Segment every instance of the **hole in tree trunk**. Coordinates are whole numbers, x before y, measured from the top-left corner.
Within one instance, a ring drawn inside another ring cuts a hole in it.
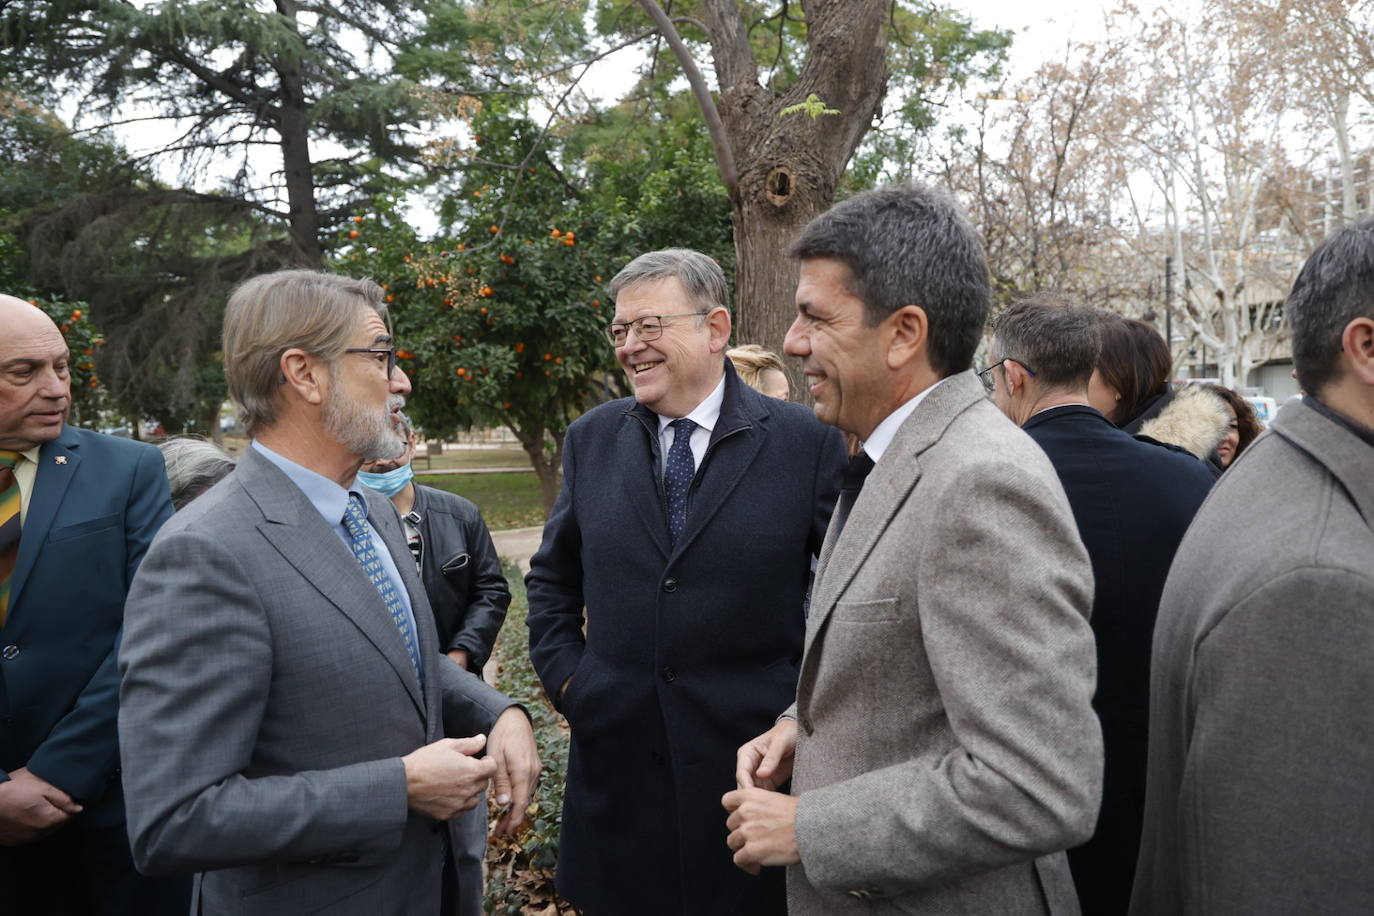
[[[779,166],[771,170],[766,177],[765,190],[768,198],[775,206],[782,207],[788,202],[793,191],[792,173],[787,167]]]

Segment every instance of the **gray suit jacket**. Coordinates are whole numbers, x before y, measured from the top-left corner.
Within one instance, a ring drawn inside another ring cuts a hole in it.
[[[948,378],[915,409],[869,476],[846,522],[837,508],[818,568],[794,713],[799,722],[793,790],[799,797],[796,828],[801,865],[789,869],[789,911],[794,914],[865,913],[973,914],[1077,913],[1077,903],[1063,850],[1090,837],[1100,801],[1102,762],[1100,727],[1091,707],[1096,657],[1088,620],[1093,594],[1090,564],[1059,480],[1043,452],[988,401],[972,371]]]
[[[385,539],[411,599],[427,673],[423,691],[381,599],[350,551],[286,475],[250,448],[234,473],[167,523],[149,551],[128,595],[120,666],[123,677],[119,723],[130,836],[136,865],[146,872],[204,871],[199,903],[206,914],[404,914],[437,912],[446,825],[409,812],[402,756],[438,738],[486,732],[510,701],[441,656],[427,602],[394,510],[387,499],[368,493],[369,517]]]
[[[1200,510],[1177,552],[1161,602],[1153,650],[1149,760],[1145,820],[1131,910],[1132,914],[1374,913],[1374,733],[1374,448],[1339,423],[1301,403],[1285,406],[1266,432],[1227,471]]]

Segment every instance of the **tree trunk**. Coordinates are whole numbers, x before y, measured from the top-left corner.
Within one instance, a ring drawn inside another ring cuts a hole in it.
[[[323,266],[323,252],[320,242],[312,159],[309,146],[309,104],[305,96],[303,79],[298,61],[275,60],[274,67],[280,80],[280,99],[278,125],[288,203],[288,218],[293,247],[302,266],[318,269]],[[296,12],[294,0],[277,0],[277,10],[295,24]]]
[[[711,132],[721,176],[731,200],[737,258],[736,297],[738,319],[736,340],[779,350],[793,314],[797,268],[785,254],[801,228],[831,204],[842,173],[880,109],[887,83],[886,48],[890,0],[802,0],[808,52],[795,84],[780,94],[761,84],[745,17],[747,10],[735,0],[704,0],[702,11],[719,88],[718,101],[713,101],[671,22],[654,0],[641,0],[681,62]],[[834,113],[811,116],[805,113],[781,114],[784,109],[807,102],[812,94]],[[799,366],[789,366],[793,390],[802,390]]]

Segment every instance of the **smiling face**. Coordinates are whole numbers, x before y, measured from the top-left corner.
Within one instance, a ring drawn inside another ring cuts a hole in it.
[[[723,354],[730,332],[730,318],[725,308],[716,308],[703,318],[684,314],[703,311],[701,306],[688,295],[677,278],[668,277],[634,284],[621,290],[617,296],[614,323],[628,323],[644,317],[663,315],[686,315],[662,320],[662,335],[646,343],[632,328],[623,345],[616,348],[616,357],[634,387],[636,400],[661,416],[677,418],[687,415],[710,394],[723,376]]]
[[[57,438],[60,434],[70,406],[69,350],[61,334],[44,312],[24,301],[10,296],[0,296],[0,449],[25,451]]]
[[[1240,434],[1238,420],[1234,408],[1227,402],[1227,410],[1230,418],[1226,432],[1216,449],[1220,463],[1224,470],[1234,460],[1240,440]]]
[[[867,323],[863,301],[848,290],[849,268],[838,259],[816,258],[802,261],[796,295],[798,314],[785,338],[784,351],[801,359],[818,420],[865,439],[892,408],[885,394],[888,385],[881,348],[881,324],[872,328]]]

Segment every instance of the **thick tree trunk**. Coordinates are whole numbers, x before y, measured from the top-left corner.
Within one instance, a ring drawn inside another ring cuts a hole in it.
[[[319,269],[323,264],[323,252],[320,242],[312,159],[309,146],[309,104],[304,91],[304,82],[298,61],[275,60],[274,67],[280,80],[280,95],[277,121],[288,201],[288,218],[293,245],[298,261],[304,266]],[[277,11],[294,23],[296,19],[296,3],[292,0],[277,0]]]

